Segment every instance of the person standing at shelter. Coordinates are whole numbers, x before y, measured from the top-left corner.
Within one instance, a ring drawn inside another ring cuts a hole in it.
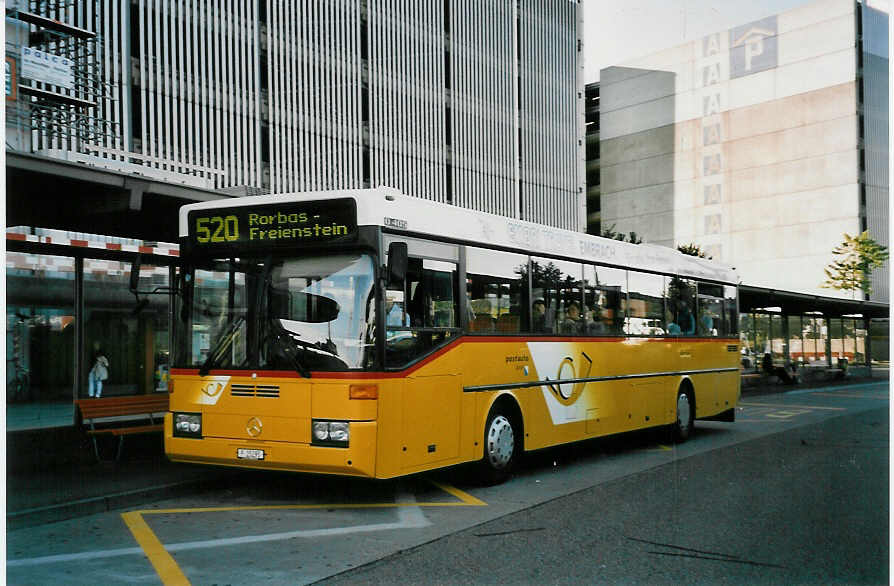
[[[101,397],[104,381],[108,379],[110,362],[108,358],[97,342],[94,346],[93,364],[88,376],[88,396],[97,398]]]

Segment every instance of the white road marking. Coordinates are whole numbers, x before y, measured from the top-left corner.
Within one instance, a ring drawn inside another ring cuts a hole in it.
[[[305,530],[200,541],[171,544],[166,544],[165,549],[169,552],[175,552],[242,544],[284,540],[296,538],[311,538],[400,529],[409,529],[426,527],[431,524],[420,507],[404,506],[397,508],[398,522],[373,524],[310,530]],[[42,557],[7,560],[7,567],[17,567],[90,560],[129,555],[145,555],[141,547],[135,547],[98,551],[91,551],[72,554],[62,554]],[[398,504],[416,502],[413,495],[402,495],[397,500]]]

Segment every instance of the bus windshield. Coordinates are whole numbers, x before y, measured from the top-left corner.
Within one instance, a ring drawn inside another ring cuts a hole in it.
[[[309,377],[311,371],[340,371],[370,367],[375,358],[374,343],[375,304],[373,259],[366,253],[319,256],[269,257],[218,259],[198,264],[187,273],[184,289],[185,308],[180,315],[179,329],[186,330],[176,338],[181,346],[177,366],[199,369],[203,375],[214,369],[249,369],[292,370]]]

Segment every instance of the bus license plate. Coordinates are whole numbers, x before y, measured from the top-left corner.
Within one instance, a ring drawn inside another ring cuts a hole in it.
[[[258,460],[263,460],[265,456],[264,450],[258,449],[237,448],[237,459]]]

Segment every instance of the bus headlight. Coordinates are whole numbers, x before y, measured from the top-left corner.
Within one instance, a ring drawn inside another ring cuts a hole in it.
[[[179,413],[175,412],[173,415],[173,436],[177,437],[202,438],[202,422],[200,413]]]
[[[312,420],[312,445],[342,447],[348,447],[350,433],[348,421],[330,421]]]

